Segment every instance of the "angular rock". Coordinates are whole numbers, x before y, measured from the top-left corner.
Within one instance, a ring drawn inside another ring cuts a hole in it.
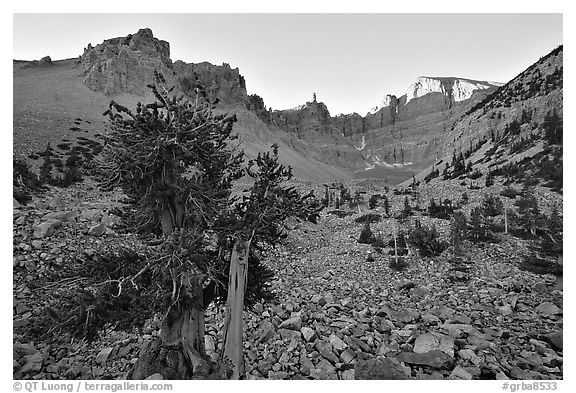
[[[472,325],[466,324],[457,324],[445,323],[439,326],[442,330],[447,331],[450,336],[454,337],[458,337],[463,333],[470,333],[473,329]]]
[[[291,339],[295,338],[297,339],[301,339],[302,336],[300,332],[295,330],[281,328],[278,331],[283,339]]]
[[[92,236],[99,237],[105,234],[107,230],[106,226],[104,224],[100,223],[91,227],[90,228],[88,231],[88,235]]]
[[[311,301],[321,307],[322,307],[327,304],[327,302],[325,298],[321,295],[316,294],[318,295],[312,295]]]
[[[112,347],[108,347],[101,350],[96,357],[95,362],[103,366],[105,365],[108,359],[114,348]]]
[[[439,350],[434,350],[425,353],[403,352],[400,353],[395,356],[397,360],[405,363],[412,364],[429,366],[434,368],[443,369],[451,369],[455,364],[454,358],[446,354]]]
[[[288,319],[282,322],[279,327],[280,328],[288,329],[298,331],[302,328],[302,319],[300,316],[296,316]]]
[[[436,316],[432,314],[423,314],[421,317],[422,321],[427,323],[434,324],[439,323],[440,321],[440,319]]]
[[[63,223],[59,220],[51,219],[37,225],[34,229],[34,233],[33,234],[34,238],[39,239],[49,237],[54,233],[55,229],[59,227]]]
[[[460,366],[456,366],[452,371],[450,375],[451,378],[466,380],[471,380],[473,376],[465,369]]]
[[[305,356],[301,356],[300,361],[300,369],[301,373],[305,375],[309,375],[311,371],[314,367],[312,361]]]
[[[558,330],[560,331],[553,332],[545,335],[544,338],[551,344],[554,349],[561,351],[563,351],[563,330]]]
[[[98,209],[89,209],[81,212],[80,217],[81,220],[86,221],[90,221],[95,222],[100,221],[100,220],[103,215],[104,214],[102,210]]]
[[[418,336],[415,341],[413,351],[416,353],[423,353],[435,350],[439,350],[447,354],[447,355],[454,356],[454,338],[443,334],[437,333],[426,333]]]
[[[346,348],[340,355],[340,359],[345,363],[351,363],[356,357],[357,353],[350,348]]]
[[[323,341],[317,340],[314,346],[316,349],[324,358],[328,360],[333,364],[335,364],[339,362],[339,360],[332,350],[332,347],[330,343]]]
[[[159,373],[155,373],[151,375],[148,377],[144,379],[146,380],[162,380],[164,379],[162,375]]]
[[[369,360],[360,360],[355,363],[354,370],[354,379],[359,380],[402,380],[409,379],[404,370],[400,365],[396,364],[390,359],[381,357],[377,357]]]
[[[374,353],[374,351],[368,344],[361,340],[355,337],[344,336],[344,340],[346,344],[350,346],[351,348],[357,352],[361,352],[360,351],[368,353]]]
[[[25,363],[14,375],[15,379],[21,379],[26,373],[31,372],[37,372],[41,370],[44,361],[45,355],[39,352],[25,356]]]
[[[305,342],[312,342],[316,340],[317,338],[317,336],[315,330],[311,328],[307,327],[303,327],[300,329],[300,333],[301,332]]]
[[[451,319],[453,323],[460,324],[467,324],[467,325],[471,324],[472,320],[469,316],[462,314],[455,314]]]
[[[349,346],[336,335],[335,334],[331,334],[328,339],[333,349],[337,350],[338,351],[342,351],[347,348]]]
[[[563,313],[561,312],[563,311],[554,304],[549,302],[546,302],[542,303],[536,307],[535,311],[542,315],[549,316],[557,315]]]
[[[59,212],[54,212],[46,214],[43,218],[45,220],[54,219],[59,220],[63,222],[67,222],[72,223],[76,221],[77,213],[78,212],[70,211],[57,211]]]

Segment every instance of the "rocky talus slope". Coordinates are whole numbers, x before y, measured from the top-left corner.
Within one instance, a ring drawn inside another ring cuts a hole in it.
[[[517,264],[526,245],[522,240],[505,236],[498,244],[467,245],[470,269],[466,281],[454,282],[451,278],[451,267],[446,254],[433,259],[410,256],[408,269],[400,273],[389,268],[388,255],[374,252],[370,246],[356,243],[361,227],[353,222],[357,214],[340,219],[325,211],[318,224],[291,224],[292,231],[284,244],[267,252],[265,260],[277,273],[272,286],[278,298],[274,302],[257,304],[245,314],[245,352],[247,379],[563,379],[562,291],[555,288],[553,276],[541,276],[518,270]],[[56,294],[63,291],[72,293],[82,285],[82,276],[53,280],[65,267],[95,253],[106,244],[124,245],[138,250],[147,247],[141,240],[121,230],[122,222],[114,207],[122,207],[122,195],[117,192],[101,192],[92,181],[63,190],[50,190],[27,205],[14,207],[13,270],[14,316],[14,377],[28,379],[124,379],[146,341],[158,334],[159,318],[152,315],[142,331],[122,331],[109,327],[91,344],[61,333],[48,340],[31,339],[31,330],[40,327],[36,322]],[[211,307],[207,312],[206,349],[214,358],[221,341],[222,310]],[[392,230],[392,220],[386,218],[372,227],[388,241]],[[402,206],[403,196],[389,194],[394,210]],[[448,221],[434,219],[442,236],[446,236]]]

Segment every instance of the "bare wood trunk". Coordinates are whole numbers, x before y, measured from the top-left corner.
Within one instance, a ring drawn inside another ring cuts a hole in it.
[[[394,226],[394,231],[393,235],[394,239],[395,257],[395,262],[398,263],[398,258],[397,245],[397,241],[396,226]]]
[[[507,208],[505,208],[504,211],[504,216],[505,230],[505,234],[508,234],[508,223]]]
[[[205,330],[204,311],[202,307],[202,289],[200,279],[198,275],[191,273],[181,279],[183,296],[187,298],[170,307],[163,320],[160,332],[160,338],[153,341],[143,348],[131,375],[132,379],[144,379],[153,374],[158,373],[162,375],[164,379],[187,379],[208,378],[213,370],[211,362],[205,353],[204,340]]]
[[[159,219],[163,235],[168,235],[174,232],[175,228],[182,228],[184,219],[184,204],[178,197],[173,197],[164,201],[164,207],[160,213]]]
[[[251,239],[247,240],[237,239],[233,248],[231,257],[228,290],[224,328],[223,339],[224,344],[222,352],[223,361],[228,360],[233,369],[231,379],[238,379],[243,378],[244,374],[243,341],[243,321],[244,297],[247,283],[248,261]]]

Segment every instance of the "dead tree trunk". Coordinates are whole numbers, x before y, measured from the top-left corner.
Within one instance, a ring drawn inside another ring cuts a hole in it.
[[[222,363],[229,362],[232,367],[232,374],[231,379],[242,379],[244,375],[243,340],[243,320],[244,298],[247,282],[248,262],[251,240],[251,238],[247,240],[236,239],[231,255],[227,302],[223,335]]]

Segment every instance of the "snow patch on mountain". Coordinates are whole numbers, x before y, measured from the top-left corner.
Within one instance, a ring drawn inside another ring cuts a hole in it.
[[[380,167],[397,168],[401,168],[412,165],[414,164],[412,162],[408,162],[396,163],[391,164],[387,162],[382,160],[376,155],[371,157],[373,161],[373,163],[366,163],[366,168],[364,169],[365,171],[375,169],[373,168]]]
[[[362,151],[366,146],[365,136],[362,136],[361,146],[359,147],[358,148],[355,144],[354,146],[358,151]]]

